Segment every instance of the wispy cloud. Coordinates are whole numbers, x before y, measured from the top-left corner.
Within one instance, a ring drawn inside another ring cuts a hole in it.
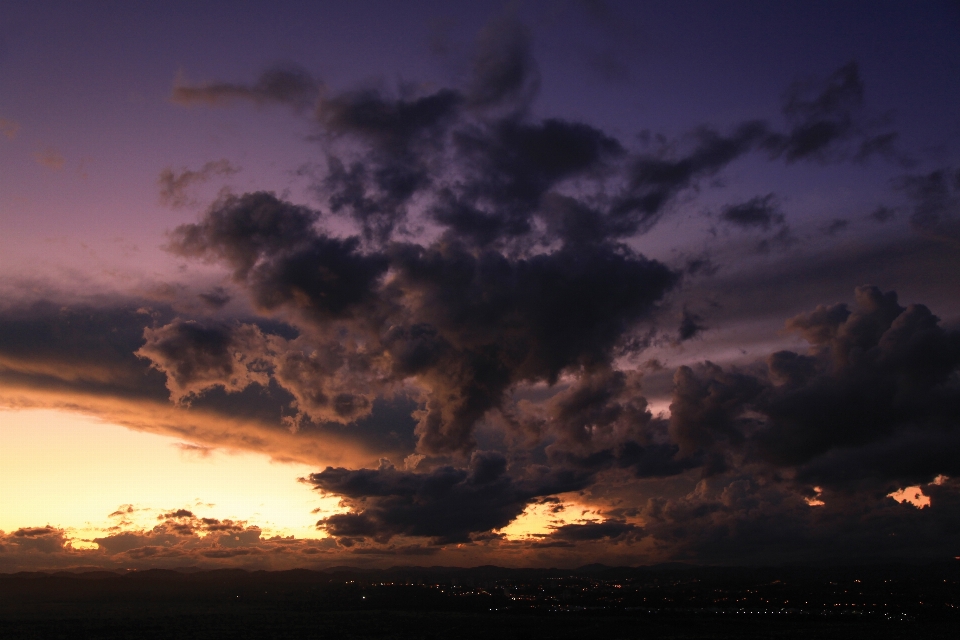
[[[33,157],[36,162],[42,166],[51,170],[58,171],[62,169],[65,163],[65,160],[61,153],[52,147],[47,148],[33,153]]]
[[[164,168],[159,175],[158,182],[160,189],[160,203],[172,207],[182,207],[194,202],[189,193],[190,187],[202,184],[216,177],[226,177],[237,173],[241,170],[225,159],[205,163],[201,168],[194,170],[182,168],[179,172],[170,167]]]
[[[15,139],[21,127],[19,123],[8,119],[0,118],[0,134],[10,140]]]

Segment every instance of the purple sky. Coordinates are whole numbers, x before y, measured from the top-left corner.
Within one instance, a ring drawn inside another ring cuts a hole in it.
[[[904,3],[598,2],[350,3],[7,3],[0,24],[0,407],[17,411],[55,410],[197,445],[310,466],[309,486],[343,504],[317,524],[325,546],[305,546],[276,566],[396,560],[402,553],[430,553],[438,563],[481,563],[508,552],[512,563],[782,562],[854,551],[865,557],[954,556],[960,484],[960,185],[960,9],[955,2]],[[193,515],[179,517],[191,536],[137,527],[137,546],[71,541],[70,519],[0,523],[0,568],[148,562],[133,552],[166,544],[191,558],[217,545]],[[907,486],[922,487],[931,504],[920,509],[887,496]],[[502,533],[521,514],[540,528],[525,538]],[[266,554],[266,536],[230,561],[242,563]],[[143,509],[183,509],[175,497]],[[559,517],[579,507],[593,518]],[[238,531],[260,526],[249,513]]]

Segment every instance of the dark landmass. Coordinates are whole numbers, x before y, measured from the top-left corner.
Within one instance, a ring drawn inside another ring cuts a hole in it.
[[[593,565],[574,570],[538,569],[411,567],[371,570],[340,567],[320,571],[164,570],[0,574],[0,638],[497,638],[650,638],[953,638],[960,627],[960,561],[925,565],[882,565],[847,567],[725,568],[675,565],[640,568],[618,568]]]

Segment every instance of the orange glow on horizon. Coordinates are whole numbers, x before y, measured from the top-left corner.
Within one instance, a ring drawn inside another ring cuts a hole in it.
[[[582,524],[588,522],[598,523],[606,520],[596,508],[574,501],[572,496],[559,496],[559,503],[547,502],[528,505],[524,512],[505,527],[497,531],[509,540],[521,540],[540,537],[548,535],[555,529],[566,524]]]
[[[900,503],[908,503],[920,509],[930,506],[931,502],[929,497],[924,495],[920,486],[908,486],[887,495]]]
[[[264,534],[316,538],[326,537],[314,527],[319,518],[341,510],[337,498],[322,496],[297,479],[317,469],[309,464],[272,462],[266,455],[201,447],[169,436],[140,432],[79,414],[49,410],[0,410],[0,532],[47,525],[65,529],[75,548],[91,548],[91,540],[109,532],[152,528],[162,513],[184,508],[200,517],[237,520],[262,529]],[[110,515],[124,507],[122,522]]]
[[[807,504],[812,507],[824,506],[825,502],[821,498],[822,492],[822,488],[817,485],[814,489],[816,495],[812,497],[805,497],[804,499]]]

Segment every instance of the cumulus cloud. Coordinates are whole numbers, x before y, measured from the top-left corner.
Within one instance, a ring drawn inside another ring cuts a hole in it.
[[[760,438],[763,450],[774,459],[803,462],[832,449],[867,444],[898,436],[938,433],[945,436],[954,427],[960,392],[954,376],[960,363],[960,333],[943,329],[938,320],[924,305],[899,306],[895,293],[884,293],[874,287],[860,287],[856,294],[857,309],[851,311],[844,305],[824,306],[788,321],[788,328],[799,332],[812,344],[810,355],[773,354],[770,363],[771,373],[785,381],[765,398],[760,406],[773,419],[770,430]],[[887,473],[878,468],[882,478],[896,477],[893,468]],[[941,472],[930,469],[931,478]]]
[[[481,247],[527,249],[538,244],[617,241],[650,231],[675,204],[678,198],[745,156],[758,153],[772,160],[834,162],[871,154],[860,147],[879,148],[875,134],[862,109],[863,86],[857,66],[851,62],[823,80],[793,85],[784,98],[785,129],[762,120],[747,120],[724,131],[708,125],[699,126],[677,140],[665,141],[655,149],[632,149],[613,136],[586,123],[532,118],[528,107],[539,86],[527,30],[510,18],[493,20],[482,32],[474,52],[473,71],[463,86],[428,91],[405,88],[398,97],[383,89],[317,92],[310,113],[324,135],[325,171],[313,187],[330,211],[354,221],[364,241],[381,244],[413,235],[424,224],[435,224],[459,242]],[[180,102],[217,104],[228,99],[292,102],[306,92],[270,90],[273,75],[284,79],[280,86],[319,87],[305,72],[269,71],[254,85],[178,85],[175,95]],[[783,222],[771,195],[729,208],[721,218],[732,224],[765,228]],[[789,242],[788,233],[766,242],[768,246]]]
[[[756,456],[777,467],[794,467],[799,478],[824,487],[871,479],[881,482],[928,482],[941,473],[957,473],[942,451],[956,451],[956,414],[960,397],[956,376],[960,362],[960,334],[941,328],[938,318],[922,305],[899,306],[896,294],[865,285],[856,290],[856,307],[852,310],[845,304],[825,305],[787,321],[787,329],[798,333],[811,344],[808,354],[782,350],[768,356],[765,375],[742,371],[728,371],[707,362],[699,371],[684,366],[677,370],[670,422],[671,432],[685,454],[706,451],[729,456],[733,451]]]
[[[0,531],[0,571],[47,570],[96,566],[106,569],[198,566],[206,568],[237,567],[252,569],[284,569],[331,562],[336,546],[331,539],[301,539],[268,535],[258,526],[242,521],[201,517],[186,509],[177,509],[158,515],[155,526],[137,527],[125,522],[90,540],[75,538],[72,532],[52,527],[22,528],[6,534]]]
[[[718,450],[720,457],[728,446],[740,444],[743,440],[742,414],[747,403],[755,397],[762,388],[760,382],[750,376],[734,372],[726,372],[709,361],[695,369],[684,365],[677,369],[674,378],[673,398],[670,407],[670,433],[683,455],[692,455],[707,450]],[[723,465],[722,459],[713,461],[714,467],[718,464]]]
[[[354,431],[315,430],[295,438],[282,418],[296,412],[288,407],[296,399],[262,372],[263,361],[253,359],[271,355],[270,345],[293,338],[286,325],[263,321],[263,328],[256,324],[178,319],[173,309],[165,306],[147,308],[140,298],[68,304],[47,301],[0,309],[0,406],[15,408],[52,408],[98,415],[108,422],[187,439],[202,445],[254,450],[282,459],[324,463],[377,459],[382,454],[410,455],[413,446],[405,435],[392,441],[385,437],[392,430],[403,431],[390,403],[370,407],[369,424],[355,425]],[[142,349],[149,353],[163,369],[136,353]],[[388,420],[394,424],[389,429],[382,426]]]
[[[307,331],[299,341],[282,346],[272,339],[273,379],[295,396],[299,407],[315,419],[324,405],[350,418],[368,413],[373,394],[409,379],[416,379],[424,404],[417,429],[424,452],[470,451],[474,424],[500,403],[508,387],[522,381],[555,381],[565,369],[602,366],[611,361],[616,344],[678,281],[675,273],[619,244],[569,247],[523,257],[509,257],[497,251],[479,250],[445,239],[429,246],[395,242],[377,250],[362,250],[360,238],[331,238],[316,227],[319,214],[264,193],[230,196],[214,205],[200,223],[179,226],[172,234],[170,248],[181,255],[224,263],[263,312],[294,312]],[[236,391],[255,381],[246,374],[234,380],[234,360],[242,351],[231,340],[250,344],[249,339],[210,333],[208,348],[158,351],[160,332],[174,331],[174,324],[148,333],[148,344],[140,353],[168,374],[174,397],[181,398],[188,380],[195,378]],[[328,379],[355,380],[334,394],[317,392]],[[175,350],[185,361],[181,371],[170,359]]]
[[[173,401],[181,402],[212,386],[219,386],[228,391],[239,391],[254,383],[266,384],[267,378],[260,355],[265,351],[267,339],[256,326],[246,325],[231,327],[224,325],[203,326],[194,321],[177,321],[159,328],[144,328],[145,343],[136,353],[140,357],[149,359],[154,367],[166,374],[167,384]]]
[[[960,438],[955,417],[959,405],[960,334],[943,328],[926,306],[900,304],[895,294],[861,286],[852,304],[827,304],[787,320],[786,327],[810,343],[807,352],[779,351],[736,370],[707,363],[676,369],[670,417],[654,418],[643,395],[643,373],[581,365],[544,400],[523,399],[523,383],[497,405],[507,431],[534,438],[532,443],[476,451],[464,462],[420,455],[418,466],[401,470],[384,461],[378,468],[328,467],[307,479],[318,489],[341,497],[349,511],[324,518],[319,525],[333,536],[323,553],[347,553],[383,557],[453,544],[476,545],[477,559],[509,543],[488,536],[516,518],[532,503],[570,492],[586,492],[611,503],[604,521],[562,525],[523,547],[526,553],[574,551],[582,545],[604,542],[624,547],[653,544],[658,557],[726,561],[808,558],[824,553],[909,555],[946,550],[943,533],[957,526],[955,515]],[[60,530],[35,526],[3,536],[4,566],[65,566],[69,563],[181,563],[196,560],[253,562],[282,543],[265,541],[254,526],[204,520],[187,511],[172,510],[150,531],[124,531],[97,539],[99,557],[69,546]],[[278,376],[276,363],[294,351],[286,341],[298,341],[240,324],[198,325],[178,320],[140,328],[154,359],[192,366],[166,370],[167,384],[201,402],[210,385],[264,385],[263,376]],[[391,337],[382,371],[418,371],[449,355],[435,343],[450,328],[440,324],[436,334],[423,328]],[[932,503],[921,511],[886,496],[906,486],[920,486]],[[261,370],[240,356],[252,350],[279,358]],[[651,489],[665,482],[692,482],[690,490]],[[289,451],[308,444],[303,435],[287,433]],[[431,395],[425,395],[419,412],[428,412]],[[129,363],[147,363],[129,354]]]
[[[549,467],[511,464],[502,454],[476,453],[467,469],[441,466],[422,472],[397,470],[388,464],[365,470],[330,469],[310,477],[317,489],[343,496],[351,510],[320,522],[336,538],[385,542],[396,536],[431,538],[437,543],[475,539],[486,530],[500,528],[532,502],[569,490],[601,490],[601,477],[628,471],[638,478],[660,481],[695,470],[703,479],[688,495],[668,499],[650,498],[631,513],[646,523],[643,527],[613,516],[599,523],[565,525],[550,535],[550,545],[597,539],[637,540],[649,537],[675,553],[729,560],[756,544],[758,557],[774,557],[791,544],[798,544],[797,557],[821,552],[838,539],[848,546],[867,545],[860,553],[910,553],[909,544],[891,544],[880,534],[847,534],[836,520],[845,509],[857,509],[862,523],[875,522],[912,540],[936,540],[938,527],[949,526],[952,490],[945,490],[937,516],[920,523],[886,496],[897,488],[938,482],[957,473],[960,355],[960,334],[943,329],[923,305],[900,306],[895,295],[867,286],[856,289],[856,308],[841,304],[823,306],[787,321],[788,330],[799,332],[811,345],[808,353],[779,351],[743,370],[727,370],[711,363],[676,369],[670,418],[653,419],[640,392],[639,378],[618,370],[585,377],[538,408],[522,402],[512,407],[512,429],[533,420],[536,437],[548,441]],[[687,524],[701,521],[702,535]]]
[[[351,512],[329,516],[317,523],[332,535],[349,540],[371,538],[384,543],[396,536],[430,538],[437,544],[469,541],[471,534],[477,534],[504,527],[521,513],[527,504],[536,497],[580,489],[586,485],[587,475],[538,467],[527,468],[522,478],[509,474],[507,461],[500,453],[477,451],[472,456],[468,468],[439,467],[425,474],[398,470],[388,463],[377,469],[350,470],[341,468],[329,468],[311,475],[309,480],[320,490],[342,496],[352,508]]]
[[[577,523],[562,525],[556,528],[550,537],[551,541],[578,542],[601,540],[618,540],[630,537],[637,538],[642,536],[642,528],[630,523],[618,520],[609,519],[602,522],[577,524]]]
[[[640,511],[648,541],[672,551],[670,557],[695,561],[767,563],[790,561],[847,562],[851,559],[950,557],[954,552],[950,538],[957,525],[956,510],[958,491],[956,484],[946,489],[931,484],[922,489],[938,498],[930,498],[934,508],[919,510],[911,505],[899,503],[882,493],[821,491],[817,496],[820,506],[810,506],[802,494],[788,489],[774,478],[745,474],[703,479],[691,492],[679,497],[652,497]]]
[[[51,554],[62,550],[65,543],[63,530],[48,526],[43,527],[27,528],[21,528],[4,537],[1,550],[6,551],[8,546],[22,553],[31,553]]]
[[[456,87],[331,91],[301,68],[273,68],[251,84],[176,82],[172,100],[182,105],[284,104],[317,126],[324,161],[309,206],[266,191],[221,195],[194,221],[173,228],[166,247],[174,256],[222,268],[222,287],[190,288],[188,305],[172,289],[164,306],[43,304],[0,312],[0,376],[34,390],[67,390],[80,408],[122,400],[164,410],[138,426],[177,434],[199,447],[244,446],[319,464],[306,481],[320,491],[341,497],[346,511],[322,518],[317,525],[331,536],[322,551],[374,556],[430,554],[455,543],[481,554],[516,547],[530,553],[602,544],[644,549],[658,559],[811,558],[829,548],[908,555],[911,543],[946,549],[938,533],[955,526],[956,482],[928,486],[935,476],[959,476],[960,338],[923,305],[900,305],[896,294],[869,286],[857,288],[853,303],[827,303],[786,320],[786,332],[809,347],[737,359],[738,363],[653,360],[638,368],[639,352],[655,342],[676,353],[692,351],[705,332],[708,299],[672,299],[689,280],[717,272],[706,253],[677,268],[640,254],[641,239],[698,189],[747,156],[782,164],[855,161],[890,150],[894,137],[867,124],[859,69],[851,62],[821,81],[794,84],[784,95],[781,124],[751,119],[725,127],[697,126],[678,139],[636,146],[585,122],[533,116],[539,81],[529,30],[506,17],[487,26],[476,42],[470,76]],[[96,539],[103,555],[141,563],[264,557],[286,547],[250,524],[205,520],[188,511],[171,511],[150,531],[121,531]],[[901,180],[915,229],[943,236],[952,228],[958,182],[946,169]],[[530,543],[507,541],[497,533],[534,504],[571,492],[597,504],[603,520],[558,525]],[[761,251],[797,243],[772,193],[721,207],[717,219],[728,228],[756,232]],[[196,169],[161,173],[161,198],[174,207],[186,204],[190,187],[237,170],[223,159]],[[58,530],[26,529],[5,536],[4,549],[67,554]],[[905,486],[929,487],[931,506],[920,515],[887,496]],[[776,314],[775,304],[747,291],[739,300]],[[669,413],[647,397],[668,380]],[[795,304],[790,278],[764,273]],[[821,230],[839,234],[849,223],[838,218]],[[849,523],[876,531],[850,534]]]

